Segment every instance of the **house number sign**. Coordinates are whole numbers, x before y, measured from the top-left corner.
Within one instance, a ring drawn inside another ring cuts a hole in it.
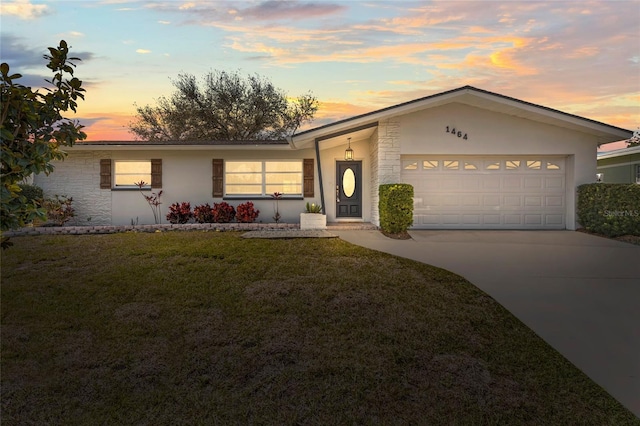
[[[460,138],[465,139],[463,140],[468,140],[468,138],[467,133],[463,133],[462,131],[456,130],[456,128],[454,127],[446,126],[446,133],[449,133]]]

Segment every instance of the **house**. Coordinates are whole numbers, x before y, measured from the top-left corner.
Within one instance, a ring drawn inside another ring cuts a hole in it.
[[[601,182],[606,183],[635,183],[640,184],[640,146],[636,146],[607,152],[599,153],[597,159],[597,172]]]
[[[286,141],[198,142],[183,144],[160,142],[84,142],[67,149],[69,155],[50,176],[36,176],[35,183],[43,188],[46,194],[63,194],[73,197],[79,224],[127,225],[137,218],[140,223],[153,223],[153,216],[134,182],[145,181],[144,194],[163,190],[163,215],[171,203],[187,201],[193,205],[225,201],[233,205],[249,200],[261,211],[259,221],[272,222],[274,203],[270,196],[274,191],[285,194],[278,207],[283,221],[297,223],[307,201],[323,205],[328,222],[356,221],[379,224],[378,191],[379,184],[404,182],[414,185],[414,229],[576,229],[576,189],[580,184],[595,182],[597,146],[631,137],[627,130],[469,86],[465,86],[297,133]]]

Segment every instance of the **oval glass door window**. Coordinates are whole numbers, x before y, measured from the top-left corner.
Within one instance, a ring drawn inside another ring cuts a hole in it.
[[[351,168],[347,168],[344,173],[342,180],[342,184],[344,195],[348,198],[352,197],[355,191],[356,183],[356,179],[355,174]]]

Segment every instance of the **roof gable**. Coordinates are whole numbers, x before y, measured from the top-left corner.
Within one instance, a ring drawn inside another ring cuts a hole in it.
[[[349,118],[295,134],[291,139],[293,145],[300,148],[318,139],[324,139],[337,134],[345,134],[352,128],[360,128],[374,126],[378,121],[402,115],[455,102],[461,103],[488,110],[580,131],[597,136],[599,144],[614,142],[630,137],[632,133],[628,130],[550,108],[469,86],[459,88],[424,97]]]

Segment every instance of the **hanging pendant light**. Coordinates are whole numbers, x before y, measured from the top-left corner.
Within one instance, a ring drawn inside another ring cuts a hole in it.
[[[345,155],[344,157],[346,161],[352,161],[354,158],[354,152],[352,148],[351,150],[350,143],[351,138],[348,138],[348,147],[345,151]]]

